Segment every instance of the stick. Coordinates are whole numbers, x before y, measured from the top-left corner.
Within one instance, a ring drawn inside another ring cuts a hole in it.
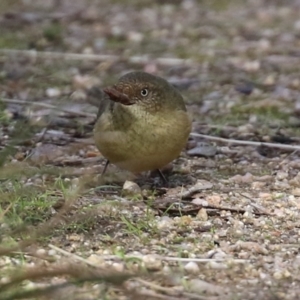
[[[250,260],[240,259],[229,258],[219,259],[201,258],[190,258],[172,257],[158,257],[162,260],[168,261],[183,262],[195,262],[199,263],[216,262],[226,262],[230,261],[237,263],[245,263],[250,262]]]
[[[43,58],[59,59],[72,60],[80,60],[101,62],[102,61],[115,61],[113,62],[119,61],[126,60],[130,63],[135,64],[146,64],[150,62],[155,63],[159,65],[166,66],[174,66],[179,65],[190,64],[188,65],[195,64],[190,60],[183,59],[177,58],[153,58],[146,56],[132,56],[127,58],[116,55],[96,54],[91,54],[69,53],[53,52],[30,50],[5,49],[0,49],[0,54],[5,55],[21,55],[36,58],[38,57]]]
[[[73,253],[71,253],[67,251],[55,246],[51,244],[47,245],[52,249],[64,255],[72,258],[87,264],[88,265],[95,267],[98,267],[93,263],[92,263],[89,261]]]
[[[275,143],[262,142],[248,141],[239,140],[222,138],[218,137],[201,134],[195,133],[193,132],[189,135],[195,137],[199,137],[207,139],[214,141],[222,142],[227,143],[238,144],[242,145],[259,146],[263,146],[281,149],[293,151],[298,151],[300,150],[300,146],[288,145],[286,145]]]

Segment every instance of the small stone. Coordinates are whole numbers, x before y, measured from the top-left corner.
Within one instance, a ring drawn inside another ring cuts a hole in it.
[[[55,256],[57,254],[56,251],[57,250],[51,249],[48,251],[48,255],[51,256]]]
[[[45,249],[39,249],[36,251],[36,255],[39,256],[45,256],[47,252]]]
[[[238,258],[241,259],[249,259],[250,255],[250,253],[249,252],[241,251],[242,252],[238,253]]]
[[[237,129],[238,132],[241,133],[248,134],[246,133],[253,132],[254,128],[252,124],[248,123],[247,124],[239,126]]]
[[[300,196],[300,188],[296,188],[292,190],[291,193],[292,195],[296,196]]]
[[[264,187],[265,187],[267,183],[266,182],[262,182],[256,181],[252,183],[251,186],[252,188],[256,190],[260,190]]]
[[[205,208],[201,208],[197,214],[196,218],[197,216],[197,220],[198,219],[202,221],[207,221],[208,219],[208,217],[207,212]]]
[[[283,278],[282,273],[278,271],[274,273],[273,276],[275,279],[279,280]]]
[[[188,262],[184,267],[185,271],[188,273],[196,275],[199,274],[200,270],[198,266],[195,262],[191,261],[192,262]]]
[[[218,269],[223,270],[221,269],[226,269],[229,267],[224,263],[214,261],[210,261],[212,262],[209,262],[209,267],[213,269]]]
[[[144,39],[144,35],[142,33],[133,31],[129,31],[127,35],[127,39],[132,42],[139,43]]]
[[[244,63],[243,68],[245,71],[250,72],[255,72],[259,70],[260,68],[260,62],[257,60],[253,61],[249,61]]]
[[[157,227],[159,230],[170,229],[170,228],[173,224],[173,219],[171,219],[171,218],[167,216],[163,216],[157,223]]]
[[[300,20],[297,20],[294,24],[294,29],[298,31],[300,31]]]
[[[260,194],[259,192],[259,198],[265,200],[272,200],[273,198],[272,194],[270,193],[265,192],[261,192]]]
[[[29,155],[29,160],[37,165],[42,165],[46,163],[51,162],[58,158],[63,156],[65,153],[62,148],[63,147],[52,144],[43,144],[39,146],[38,146],[32,150],[30,156]]]
[[[99,51],[103,51],[105,49],[106,45],[106,39],[101,37],[102,38],[96,38],[93,42],[93,46],[94,50]]]
[[[277,180],[281,180],[280,181],[285,179],[288,178],[288,173],[287,172],[279,171],[278,173],[277,171],[276,178]]]
[[[5,285],[6,284],[10,283],[10,281],[9,277],[3,277],[0,279],[0,283]]]
[[[258,177],[258,175],[255,179],[258,181],[263,182],[271,182],[273,179],[274,178],[270,175],[265,175]]]
[[[238,174],[230,178],[229,177],[229,181],[237,183],[250,183],[252,182],[254,177],[253,176],[251,173],[246,173],[246,174],[242,176],[243,175]]]
[[[287,270],[284,270],[283,273],[283,277],[286,278],[290,278],[291,277],[291,273]]]
[[[161,260],[157,256],[149,254],[143,257],[143,261],[146,268],[150,271],[158,271],[162,269],[162,264]]]
[[[282,190],[280,191],[285,190],[290,188],[290,187],[289,183],[284,181],[276,181],[274,184],[274,189],[278,190]]]
[[[94,265],[97,266],[103,266],[105,264],[105,260],[100,256],[95,254],[91,254],[87,259],[87,261],[88,261]]]
[[[68,240],[71,241],[81,241],[82,239],[82,237],[80,235],[76,234],[72,234],[68,236]]]
[[[126,180],[123,186],[122,192],[126,195],[134,196],[136,195],[141,196],[142,194],[141,188],[134,182]]]
[[[114,262],[112,265],[113,268],[118,272],[123,272],[125,268],[124,265],[125,264]]]
[[[275,77],[272,75],[268,75],[263,82],[264,85],[266,85],[270,86],[275,84]]]
[[[96,77],[94,77],[87,75],[75,75],[73,78],[72,82],[75,89],[89,89],[93,86],[99,86],[101,83],[100,79]]]
[[[205,200],[200,198],[196,198],[191,201],[191,202],[196,205],[207,206],[208,206],[208,202]]]
[[[187,154],[191,156],[196,156],[211,157],[215,156],[217,152],[217,148],[213,145],[209,143],[208,143],[201,142],[197,143],[196,147],[192,148],[193,149],[188,150]]]
[[[191,279],[189,283],[189,289],[193,292],[203,295],[203,294],[208,295],[224,295],[225,291],[224,288],[221,287],[215,284],[212,284],[199,279]]]
[[[221,202],[221,200],[222,200],[220,195],[210,195],[206,197],[206,201],[207,201],[209,205],[215,206],[219,206]]]
[[[58,97],[61,95],[61,91],[57,88],[49,88],[47,89],[46,89],[45,93],[47,97],[51,98]]]

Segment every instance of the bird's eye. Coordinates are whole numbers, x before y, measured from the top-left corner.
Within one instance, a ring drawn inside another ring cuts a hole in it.
[[[148,95],[148,89],[145,88],[141,90],[141,94],[144,98],[145,97]]]

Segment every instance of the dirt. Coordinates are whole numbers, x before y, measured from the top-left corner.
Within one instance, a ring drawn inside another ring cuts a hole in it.
[[[36,1],[1,1],[0,8],[0,218],[0,299],[89,299],[260,299],[299,299],[300,261],[299,249],[300,169],[299,145],[300,83],[299,70],[300,2],[296,0],[287,1],[153,1],[40,0]],[[96,103],[89,100],[85,91],[92,86],[107,87],[125,73],[134,70],[141,70],[164,77],[181,91],[193,121],[192,134],[180,157],[163,170],[169,184],[163,183],[157,174],[135,176],[110,165],[105,175],[100,176],[106,162],[94,145],[92,132],[97,113]]]

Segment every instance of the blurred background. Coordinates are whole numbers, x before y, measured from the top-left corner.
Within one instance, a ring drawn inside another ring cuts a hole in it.
[[[106,287],[101,285],[82,284],[88,274],[88,264],[76,269],[73,262],[64,270],[60,269],[66,253],[50,247],[49,242],[68,251],[69,259],[74,251],[98,264],[94,254],[119,256],[116,264],[112,259],[110,266],[121,272],[128,269],[119,259],[132,251],[141,251],[141,258],[152,253],[167,256],[216,258],[213,266],[203,268],[194,263],[184,275],[182,266],[170,275],[183,274],[182,278],[163,281],[167,286],[180,285],[180,299],[187,286],[187,274],[244,293],[249,289],[254,292],[240,299],[275,299],[274,292],[278,288],[278,299],[299,299],[299,255],[299,233],[300,161],[298,148],[283,149],[248,146],[254,141],[298,145],[300,140],[300,0],[97,0],[0,0],[0,267],[0,298],[10,300],[28,297],[34,283],[47,273],[46,284],[61,284],[66,277],[78,279],[69,299],[99,299]],[[248,141],[247,146],[211,142],[203,148],[200,140],[190,139],[186,150],[176,162],[171,177],[179,182],[179,187],[152,191],[147,184],[142,186],[144,198],[124,197],[121,185],[100,185],[97,177],[103,169],[103,159],[94,145],[92,134],[97,108],[90,103],[85,91],[92,86],[104,87],[114,83],[122,74],[135,70],[142,70],[166,78],[181,91],[193,120],[193,133]],[[133,287],[124,285],[118,291],[113,291],[107,299],[132,299]],[[9,281],[7,276],[23,274],[17,266],[29,266],[33,272]],[[243,259],[242,264],[225,266],[218,259]],[[97,294],[94,298],[77,296],[78,287]],[[193,192],[199,205],[211,205],[209,209],[190,206]],[[204,283],[196,280],[193,291],[197,294],[208,291],[196,289]],[[143,290],[140,282],[136,285],[137,299],[141,299]],[[186,180],[192,177],[197,182],[195,190]],[[159,289],[158,299],[170,299],[164,297],[166,290]],[[179,196],[183,190],[189,199],[184,203]],[[129,297],[118,298],[123,288]],[[64,288],[61,295],[52,297],[67,299]],[[215,299],[225,299],[222,290]],[[150,270],[157,270],[157,265],[150,265]],[[217,290],[214,285],[209,287],[213,293]],[[260,288],[261,297],[255,297]],[[175,199],[179,205],[172,206]]]
[[[232,0],[204,1],[188,0],[164,1],[52,0],[20,1],[2,0],[0,6],[0,46],[3,55],[11,59],[1,61],[1,97],[37,100],[59,97],[61,102],[72,93],[79,90],[79,96],[83,88],[96,84],[102,86],[113,82],[124,73],[133,70],[142,70],[165,77],[182,90],[196,121],[230,123],[237,126],[241,120],[254,124],[261,123],[276,126],[280,125],[283,119],[293,125],[298,124],[297,118],[300,110],[298,58],[299,54],[300,20],[299,16],[300,2],[296,0],[284,1],[250,0],[246,1]],[[30,59],[27,52],[16,54],[2,49],[13,49],[45,51],[64,53],[65,57],[58,57],[42,55],[38,58]],[[71,57],[71,53],[84,54],[78,58]],[[88,55],[99,55],[94,58]],[[76,96],[71,99],[76,102]]]

